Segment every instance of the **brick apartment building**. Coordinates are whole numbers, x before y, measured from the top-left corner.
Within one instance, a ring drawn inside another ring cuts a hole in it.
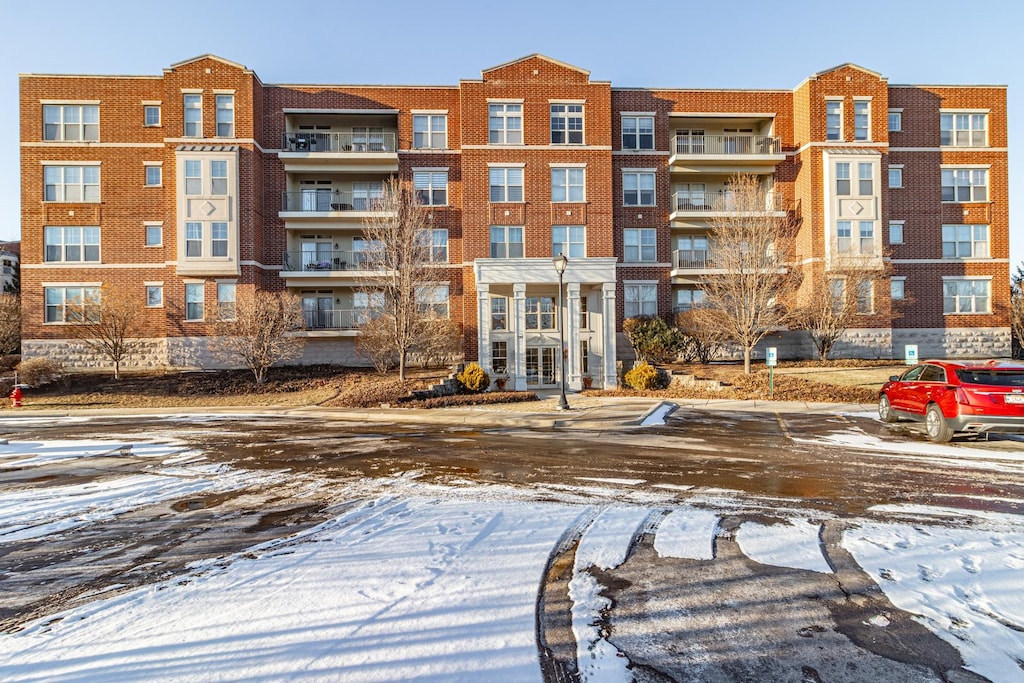
[[[891,278],[855,295],[860,314],[835,355],[902,358],[905,343],[918,344],[922,356],[1009,355],[1009,236],[1005,86],[894,86],[877,73],[849,64],[815,74],[791,90],[625,89],[591,79],[586,71],[537,54],[484,70],[481,78],[447,86],[266,85],[246,67],[208,54],[176,64],[156,76],[24,75],[20,76],[24,354],[50,356],[78,366],[92,362],[64,333],[66,317],[104,285],[137,292],[145,317],[145,349],[133,362],[146,365],[193,366],[211,364],[207,321],[243,287],[292,291],[302,298],[308,337],[302,362],[365,363],[354,351],[357,326],[375,302],[360,286],[366,267],[362,226],[389,176],[411,181],[429,206],[437,263],[447,265],[447,284],[429,302],[463,326],[465,355],[522,387],[556,383],[563,355],[571,387],[589,375],[597,386],[615,384],[616,358],[630,353],[620,334],[624,317],[666,313],[700,304],[702,279],[714,272],[714,246],[708,239],[710,217],[729,208],[728,178],[735,172],[756,174],[780,211],[791,212],[799,227],[794,269],[830,269],[839,254],[890,266]],[[556,307],[558,282],[551,256],[566,253],[564,353],[559,353]],[[811,355],[811,345],[797,332],[781,332],[768,340],[785,356]]]

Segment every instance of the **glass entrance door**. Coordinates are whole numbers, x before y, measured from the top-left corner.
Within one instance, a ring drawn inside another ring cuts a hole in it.
[[[526,349],[526,366],[527,384],[531,386],[546,387],[557,385],[556,363],[557,355],[557,347],[545,346],[547,347],[531,347]]]

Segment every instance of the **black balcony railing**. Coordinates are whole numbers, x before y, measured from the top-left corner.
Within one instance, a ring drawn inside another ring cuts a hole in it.
[[[303,152],[314,153],[321,152],[344,153],[396,153],[396,132],[361,133],[341,132],[326,132],[320,133],[303,131],[282,134],[282,150],[289,152]]]

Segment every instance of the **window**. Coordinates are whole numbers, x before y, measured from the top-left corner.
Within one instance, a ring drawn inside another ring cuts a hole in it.
[[[202,257],[203,230],[201,222],[185,222],[186,237],[185,242],[185,253],[186,257],[194,257],[198,258]]]
[[[838,141],[842,140],[842,100],[826,100],[826,140],[833,141]]]
[[[637,229],[623,229],[624,248],[623,259],[626,262],[656,262],[656,230],[652,228],[641,228]]]
[[[890,221],[889,226],[889,244],[904,244],[904,221]]]
[[[987,113],[940,113],[940,144],[944,146],[987,146]]]
[[[522,104],[492,103],[489,106],[489,144],[522,144]]]
[[[430,257],[432,262],[444,263],[448,261],[448,229],[433,229],[431,236],[432,241]]]
[[[491,345],[491,369],[493,373],[503,375],[508,374],[508,355],[507,342],[503,341],[494,341]]]
[[[562,254],[570,258],[581,258],[585,257],[585,226],[552,226],[552,256],[556,256]]]
[[[228,254],[228,222],[213,222],[211,225],[211,255],[214,257],[226,257]]]
[[[874,221],[859,221],[859,248],[862,255],[870,254],[874,252]]]
[[[184,126],[183,137],[202,137],[202,96],[199,94],[185,94],[183,97],[184,115]]]
[[[204,283],[186,283],[185,288],[186,312],[185,319],[189,321],[201,321],[204,317]]]
[[[490,202],[520,202],[524,201],[523,176],[523,169],[514,167],[510,168],[499,167],[489,169]]]
[[[859,195],[864,196],[869,196],[873,194],[873,171],[871,162],[862,162],[858,164]]]
[[[832,278],[829,283],[830,294],[833,312],[838,315],[842,314],[846,306],[846,283],[844,278]]]
[[[583,112],[584,108],[582,104],[551,104],[550,109],[551,144],[583,144]]]
[[[888,169],[888,184],[889,188],[903,188],[903,165],[890,165]]]
[[[211,160],[210,164],[211,186],[211,195],[228,195],[228,181],[227,160]]]
[[[414,171],[413,175],[416,197],[418,202],[423,205],[442,206],[447,205],[448,171]]]
[[[157,165],[147,165],[145,168],[145,186],[150,187],[160,187],[162,184],[162,167]]]
[[[588,330],[589,328],[588,299],[586,295],[580,297],[580,319],[579,328],[582,330]]]
[[[888,110],[888,126],[889,132],[898,132],[902,131],[902,110]]]
[[[149,127],[156,127],[161,125],[161,109],[160,105],[144,105],[144,126]]]
[[[624,284],[624,318],[644,316],[655,316],[657,312],[657,284]]]
[[[580,343],[580,364],[581,374],[585,375],[589,375],[589,340],[583,339]]]
[[[654,116],[623,116],[621,120],[622,128],[622,149],[641,150],[654,150]]]
[[[531,330],[550,330],[555,329],[556,324],[555,317],[555,299],[552,297],[527,297],[525,304],[525,321],[526,329]]]
[[[901,277],[895,277],[890,280],[890,296],[893,301],[901,301],[905,300],[905,278]]]
[[[433,115],[423,115],[413,114],[413,147],[417,149],[447,149],[447,116],[443,114]]]
[[[220,320],[234,320],[236,317],[236,283],[232,282],[219,282],[217,285],[217,294],[218,314]]]
[[[870,101],[866,100],[854,100],[854,139],[858,141],[865,141],[870,140]]]
[[[358,291],[353,293],[353,317],[356,324],[362,325],[377,317],[384,309],[384,293],[380,291]],[[331,297],[327,297],[329,302]]]
[[[146,306],[152,308],[163,307],[163,285],[146,285]]]
[[[942,258],[986,258],[990,257],[989,246],[989,225],[942,225]]]
[[[623,182],[623,206],[653,206],[655,202],[655,172],[636,172],[624,171],[622,176]]]
[[[44,227],[44,261],[49,262],[100,262],[100,227]]]
[[[683,312],[689,311],[696,307],[702,306],[705,299],[704,291],[700,289],[683,288],[676,291],[676,312]]]
[[[216,116],[216,137],[234,137],[234,95],[228,94],[218,94],[215,96]]]
[[[945,168],[941,170],[942,202],[982,202],[987,200],[987,169],[955,169]]]
[[[85,287],[72,286],[68,287],[44,287],[44,322],[49,323],[69,323],[80,322],[84,320],[95,320],[99,314],[100,292],[100,287]]]
[[[835,166],[836,172],[836,195],[850,195],[851,191],[850,178],[850,164],[847,162],[837,162]]]
[[[943,308],[945,314],[962,313],[989,313],[991,280],[984,279],[949,278],[943,280]]]
[[[157,247],[162,246],[162,225],[145,225],[145,246],[150,247]]]
[[[358,211],[379,210],[380,202],[383,198],[383,181],[371,181],[367,182],[353,182],[353,208]]]
[[[507,297],[491,297],[491,330],[508,330]]]
[[[856,294],[857,292],[857,314],[870,314],[874,312],[874,284],[872,280],[862,280],[857,283]]]
[[[585,168],[551,168],[551,202],[585,202]]]
[[[703,268],[714,267],[709,257],[709,240],[706,235],[679,237],[677,243],[677,252],[674,267],[679,268]]]
[[[202,194],[202,162],[199,160],[185,160],[184,164],[185,172],[185,195],[198,195]]]
[[[850,253],[852,245],[852,222],[847,220],[841,220],[837,222],[837,251],[840,253]]]
[[[440,317],[449,317],[449,287],[446,285],[437,285],[427,288],[422,288],[416,292],[417,303],[423,312],[432,312]]]
[[[49,141],[99,141],[99,105],[43,105],[44,130],[43,139]]]
[[[490,258],[523,258],[523,227],[491,226],[490,233]]]
[[[100,166],[48,166],[44,166],[44,200],[50,202],[100,202]]]

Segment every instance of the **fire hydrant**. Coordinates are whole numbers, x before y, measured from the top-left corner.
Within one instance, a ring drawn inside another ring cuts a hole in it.
[[[12,407],[22,407],[22,392],[20,387],[15,386],[10,395],[10,398],[12,402]]]

